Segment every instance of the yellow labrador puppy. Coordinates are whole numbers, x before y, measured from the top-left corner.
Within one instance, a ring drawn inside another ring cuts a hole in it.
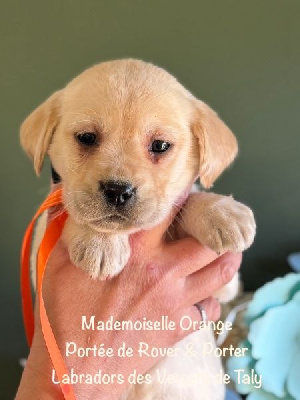
[[[189,234],[218,253],[229,251],[243,251],[251,245],[255,234],[255,223],[252,210],[232,198],[210,193],[190,194],[193,184],[199,176],[203,188],[210,188],[216,179],[237,155],[237,144],[234,135],[209,106],[197,99],[172,76],[164,70],[151,64],[132,59],[102,63],[84,71],[63,89],[56,92],[27,117],[21,128],[21,143],[33,161],[36,174],[40,173],[45,155],[49,155],[53,168],[55,178],[61,180],[63,188],[63,201],[69,215],[63,234],[72,262],[85,270],[91,277],[103,279],[116,275],[123,269],[130,255],[129,234],[142,229],[148,229],[162,221],[171,211],[174,206],[185,205],[173,229],[174,238]],[[181,385],[180,380],[170,385],[163,385],[153,378],[153,384],[133,387],[124,395],[123,399],[189,399],[220,400],[224,397],[223,386],[214,379],[206,379],[197,385]],[[219,359],[207,356],[194,359],[183,356],[178,362],[166,359],[159,363],[158,368],[178,373],[192,371],[198,368],[207,375],[217,373],[221,368]],[[238,279],[236,278],[218,294],[221,301],[227,301],[236,295]],[[187,340],[194,340],[198,347],[206,340],[213,342],[211,333],[198,331],[179,343],[178,348]]]

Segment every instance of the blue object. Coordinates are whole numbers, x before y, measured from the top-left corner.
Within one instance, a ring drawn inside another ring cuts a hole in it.
[[[295,272],[300,272],[300,253],[293,253],[289,255],[287,259],[290,266]]]
[[[235,382],[237,391],[242,394],[247,394],[247,400],[300,400],[300,273],[291,273],[282,278],[277,278],[256,291],[253,298],[248,307],[245,317],[249,330],[247,341],[240,343],[239,347],[249,348],[244,357],[233,357],[228,360],[228,372]],[[237,381],[235,371],[241,368],[246,375],[256,374],[262,377],[261,387],[255,385]]]
[[[241,400],[241,397],[235,392],[230,389],[227,389],[226,391],[225,400]]]

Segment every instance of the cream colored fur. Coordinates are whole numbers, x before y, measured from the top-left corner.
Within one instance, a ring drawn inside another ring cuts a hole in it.
[[[164,70],[151,64],[129,59],[103,63],[86,70],[63,89],[55,93],[32,113],[24,122],[21,128],[21,141],[24,148],[33,160],[36,173],[40,172],[45,154],[49,154],[52,164],[62,179],[64,203],[69,215],[63,234],[72,261],[94,278],[104,279],[119,273],[130,257],[129,234],[156,225],[164,219],[175,205],[184,205],[173,226],[174,239],[190,235],[220,254],[229,251],[243,251],[251,245],[255,234],[255,222],[251,209],[232,198],[211,193],[189,193],[195,180],[199,176],[203,187],[210,188],[215,180],[233,160],[237,152],[237,145],[234,135],[209,106],[197,99]],[[206,382],[190,387],[180,387],[179,383],[163,387],[156,380],[155,384],[132,387],[121,399],[189,399],[220,400],[224,398],[224,387],[209,378]],[[99,183],[107,180],[130,181],[136,189],[136,201],[130,209],[121,213],[108,206],[99,189]],[[197,359],[182,357],[177,360],[164,359],[156,367],[177,373],[191,371],[197,368],[204,374],[213,375],[222,368],[218,358],[200,355]],[[214,341],[212,333],[199,331],[193,334],[176,345],[182,348],[188,340],[201,347],[206,340]],[[227,301],[235,296],[238,286],[237,276],[216,295],[221,301]],[[171,143],[170,150],[159,156],[153,154],[148,150],[154,140],[162,140]],[[93,132],[97,138],[97,146],[87,147],[78,142],[78,135],[86,132]]]

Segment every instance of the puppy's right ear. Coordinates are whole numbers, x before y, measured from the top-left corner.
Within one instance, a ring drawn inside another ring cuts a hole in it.
[[[33,161],[35,172],[39,175],[41,171],[44,159],[49,147],[53,135],[60,119],[60,111],[62,90],[60,90],[51,95],[50,97],[30,114],[21,125],[20,133],[21,145],[25,151]]]

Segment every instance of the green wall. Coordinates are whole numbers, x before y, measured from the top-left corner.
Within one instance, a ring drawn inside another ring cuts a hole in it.
[[[197,95],[216,109],[236,134],[240,144],[240,154],[233,167],[226,172],[213,189],[217,192],[233,195],[253,208],[257,219],[258,231],[255,245],[245,254],[242,272],[247,289],[253,289],[275,276],[287,272],[286,257],[291,251],[300,250],[300,185],[299,181],[300,73],[300,1],[296,0],[222,0],[190,1],[168,0],[130,0],[116,1],[84,0],[19,1],[11,0],[0,4],[0,87],[1,195],[0,199],[1,225],[1,303],[2,317],[0,354],[7,370],[10,360],[26,354],[20,310],[19,283],[19,250],[23,232],[34,211],[48,190],[49,171],[46,167],[41,178],[36,180],[31,166],[19,146],[18,127],[27,114],[53,91],[61,87],[86,67],[103,60],[130,56],[151,61],[169,70]]]

